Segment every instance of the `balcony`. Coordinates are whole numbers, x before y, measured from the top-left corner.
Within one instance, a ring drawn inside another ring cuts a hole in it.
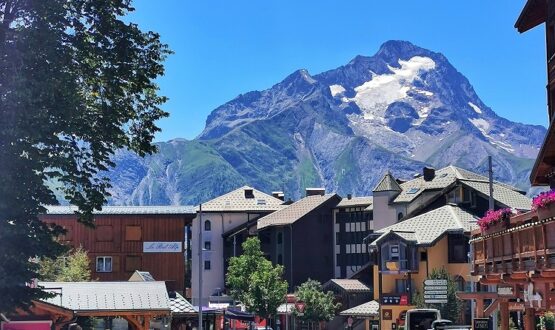
[[[555,207],[541,212],[529,212],[512,217],[508,226],[492,233],[483,234],[478,229],[472,233],[472,275],[509,275],[534,271],[555,271]]]

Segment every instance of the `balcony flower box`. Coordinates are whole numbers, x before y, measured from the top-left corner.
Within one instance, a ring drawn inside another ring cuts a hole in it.
[[[551,217],[555,217],[555,190],[545,192],[541,193],[533,198],[532,205],[532,210],[537,212],[538,218],[539,220],[543,220]]]
[[[477,223],[481,230],[482,234],[486,235],[501,231],[508,228],[510,224],[510,218],[513,214],[512,210],[508,208],[496,210],[495,211],[491,210],[487,211],[484,217],[480,218]]]

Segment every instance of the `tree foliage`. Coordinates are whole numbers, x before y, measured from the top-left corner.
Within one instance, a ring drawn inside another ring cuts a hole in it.
[[[143,155],[155,151],[152,141],[158,128],[155,121],[168,115],[159,107],[167,98],[158,95],[158,88],[154,80],[165,72],[162,63],[169,51],[155,32],[142,32],[136,24],[124,22],[123,17],[133,9],[129,0],[0,0],[0,229],[0,294],[3,298],[0,302],[0,312],[29,306],[30,301],[44,295],[40,290],[28,287],[24,284],[37,276],[37,265],[29,261],[30,257],[51,258],[63,252],[63,247],[51,238],[62,232],[61,228],[48,226],[37,219],[44,210],[43,205],[57,203],[56,194],[80,208],[80,221],[92,225],[92,212],[105,203],[110,185],[106,173],[113,165],[111,158],[116,150],[126,148]]]
[[[424,298],[423,293],[417,293],[413,298],[413,304],[420,308],[432,308],[440,310],[442,318],[454,321],[455,322],[459,321],[463,312],[463,303],[456,295],[457,289],[457,285],[453,278],[449,274],[445,268],[433,269],[427,279],[447,279],[447,304],[426,304]]]
[[[74,249],[63,255],[55,258],[44,258],[39,261],[39,265],[40,267],[38,272],[39,276],[38,278],[42,281],[71,282],[91,281],[90,261],[88,254],[81,246],[80,248]]]
[[[243,303],[249,311],[264,318],[269,318],[275,314],[280,304],[284,302],[285,296],[287,293],[288,283],[282,278],[283,272],[283,266],[279,265],[273,266],[269,260],[265,259],[260,248],[260,242],[258,238],[255,237],[247,239],[242,245],[244,253],[238,257],[231,257],[226,278],[227,285],[233,298]]]
[[[296,297],[306,305],[302,314],[295,310],[295,312],[301,320],[312,322],[329,321],[334,318],[336,309],[341,305],[334,302],[334,295],[332,291],[323,292],[321,283],[315,280],[308,279],[307,281],[303,283],[297,288]]]

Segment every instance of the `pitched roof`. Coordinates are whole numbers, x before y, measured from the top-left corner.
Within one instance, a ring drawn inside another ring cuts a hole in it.
[[[276,226],[292,224],[331,199],[335,199],[339,200],[339,196],[335,194],[331,194],[327,195],[317,195],[304,197],[298,201],[291,204],[284,208],[259,219],[257,225],[257,229],[260,230],[272,226]]]
[[[81,311],[95,311],[99,310],[122,311],[145,310],[165,310],[170,311],[169,299],[164,282],[151,282],[39,282],[38,284],[45,292],[55,293],[54,297],[42,299],[44,302],[78,312]]]
[[[366,197],[353,197],[349,199],[350,198],[342,198],[338,205],[336,206],[337,208],[352,207],[362,206],[367,207],[372,206],[373,202],[373,198],[372,196],[368,196]]]
[[[149,281],[155,281],[154,277],[152,276],[150,272],[146,271],[142,271],[136,270],[135,271],[131,276],[128,281],[140,281],[144,282]]]
[[[198,312],[198,308],[196,308],[188,301],[181,295],[179,293],[175,292],[175,298],[170,297],[170,307],[172,314],[195,314]]]
[[[390,234],[394,234],[408,241],[412,241],[419,245],[429,246],[446,233],[451,232],[458,232],[462,233],[469,232],[477,227],[477,218],[459,207],[451,205],[446,205],[418,216],[405,220],[391,226],[376,231],[373,235],[382,234],[369,245],[376,246],[378,242]]]
[[[423,192],[427,190],[440,190],[446,188],[460,180],[483,182],[489,183],[489,179],[487,177],[453,166],[447,166],[447,167],[437,170],[433,179],[426,182],[422,176],[409,181],[405,182],[400,185],[402,190],[398,196],[394,199],[394,203],[410,202],[418,197]],[[500,186],[518,193],[518,189],[509,185],[500,182],[494,181],[494,186]]]
[[[356,279],[332,279],[325,283],[323,288],[332,288],[334,287],[346,292],[355,293],[362,293],[366,292],[369,293],[373,291],[366,285],[360,281]]]
[[[532,200],[526,196],[519,193],[513,190],[509,189],[504,186],[498,184],[494,184],[493,196],[495,200],[503,204],[508,207],[517,209],[522,210],[530,210],[531,208]],[[461,183],[489,197],[489,183],[484,182],[461,180]]]
[[[373,192],[390,191],[400,191],[402,190],[398,183],[397,183],[395,179],[390,172],[387,172],[381,180],[376,186],[373,190]]]
[[[244,186],[230,192],[215,198],[202,204],[202,208],[203,212],[228,212],[251,211],[270,211],[270,212],[278,210],[282,208],[283,201],[279,199],[267,194],[248,186]],[[245,191],[252,190],[252,198],[247,198]]]
[[[345,316],[364,316],[368,317],[377,316],[379,315],[379,304],[377,301],[373,300],[373,301],[368,302],[340,312],[340,315]]]
[[[143,215],[147,214],[152,215],[178,215],[187,214],[192,215],[196,214],[195,206],[179,206],[167,205],[165,206],[103,206],[101,210],[97,210],[93,212],[96,215]],[[46,215],[70,215],[75,214],[79,209],[75,206],[55,206],[49,205],[45,207],[47,211]]]

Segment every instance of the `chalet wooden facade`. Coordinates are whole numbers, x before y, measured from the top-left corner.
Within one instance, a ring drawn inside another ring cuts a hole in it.
[[[48,213],[41,216],[41,220],[48,223],[54,223],[65,228],[67,232],[60,240],[74,247],[82,246],[88,253],[91,263],[92,279],[102,281],[127,281],[136,270],[149,271],[157,280],[166,281],[169,290],[184,292],[191,280],[186,278],[187,256],[190,252],[190,238],[186,234],[196,213],[194,207],[175,207],[171,206],[155,207],[120,207],[108,206],[95,214],[95,222],[96,228],[91,228],[79,223],[73,207],[48,207]]]
[[[461,293],[459,297],[476,300],[476,317],[487,317],[499,308],[501,315],[501,329],[508,329],[510,310],[524,311],[524,328],[530,330],[535,328],[535,315],[550,310],[555,312],[555,206],[551,206],[513,216],[509,220],[484,230],[474,230],[471,241],[472,274],[480,277],[480,283],[484,285],[497,285],[497,292],[471,292]],[[543,23],[546,24],[548,82],[547,86],[549,127],[547,135],[541,148],[531,174],[530,181],[533,186],[548,186],[555,189],[555,34],[555,2],[544,0],[528,0],[515,25],[519,32],[525,32]]]

